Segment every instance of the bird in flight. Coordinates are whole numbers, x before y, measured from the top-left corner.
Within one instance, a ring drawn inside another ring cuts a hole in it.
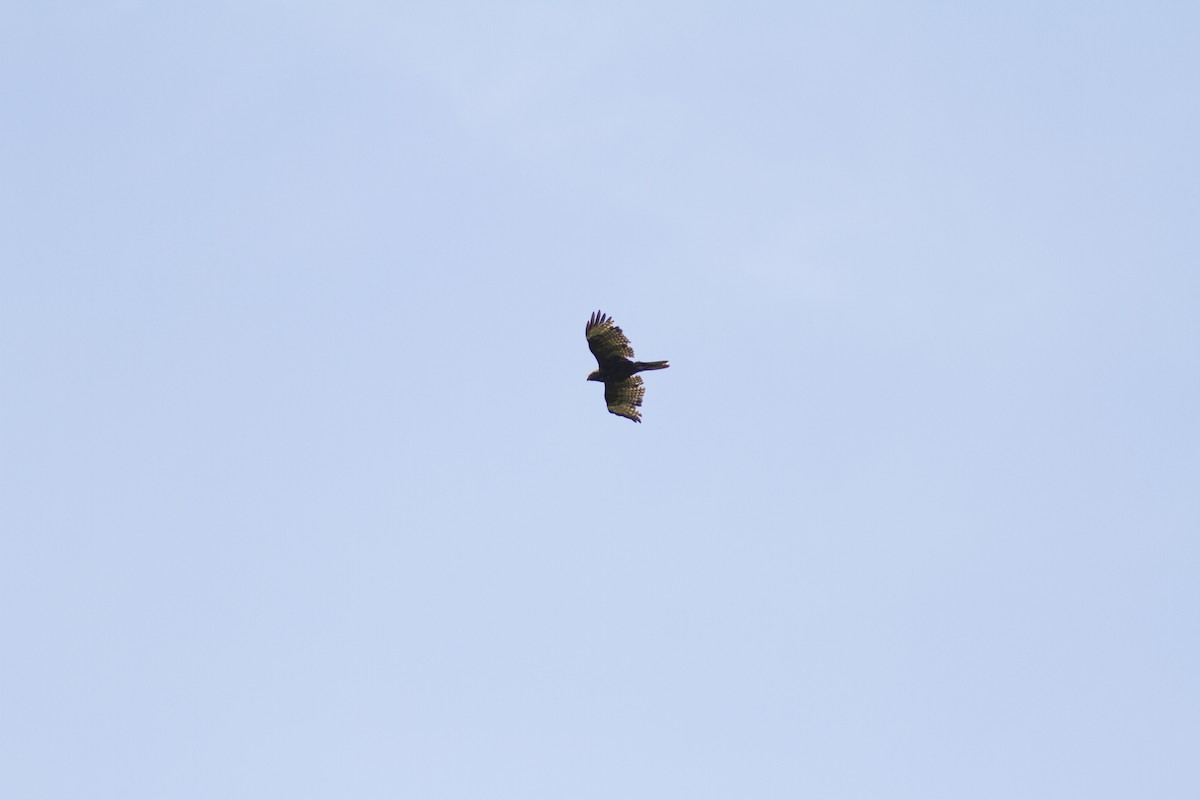
[[[592,314],[585,328],[585,332],[589,348],[597,360],[599,368],[588,375],[587,380],[603,382],[604,386],[604,396],[609,412],[640,423],[641,415],[639,411],[645,391],[642,378],[635,374],[643,371],[664,369],[669,366],[668,361],[643,362],[630,360],[634,352],[627,337],[611,318],[598,311]]]

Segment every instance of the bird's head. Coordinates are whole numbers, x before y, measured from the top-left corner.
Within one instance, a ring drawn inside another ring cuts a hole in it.
[[[587,381],[602,381],[599,369],[590,373],[587,377]]]

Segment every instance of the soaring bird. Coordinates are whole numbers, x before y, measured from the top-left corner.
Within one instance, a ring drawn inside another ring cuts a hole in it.
[[[588,375],[587,380],[603,382],[605,399],[609,412],[640,423],[641,415],[639,411],[645,391],[642,378],[635,374],[643,371],[664,369],[669,366],[668,361],[643,362],[630,360],[634,352],[627,337],[611,318],[598,311],[592,314],[585,328],[589,348],[597,360],[599,368]]]

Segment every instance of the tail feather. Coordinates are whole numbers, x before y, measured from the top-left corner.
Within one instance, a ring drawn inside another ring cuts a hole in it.
[[[636,371],[641,371],[665,369],[669,367],[669,362],[665,360],[661,361],[649,362],[635,362]]]

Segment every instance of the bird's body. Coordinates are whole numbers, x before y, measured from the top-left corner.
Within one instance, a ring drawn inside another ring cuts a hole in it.
[[[641,422],[641,415],[639,411],[645,391],[642,380],[636,373],[669,368],[668,361],[641,362],[630,360],[635,354],[622,330],[606,315],[598,311],[592,314],[585,328],[585,332],[590,349],[597,360],[599,368],[588,375],[587,380],[602,382],[605,386],[605,399],[610,413],[625,417],[635,422]]]
[[[625,360],[594,371],[588,376],[588,380],[604,382],[625,380],[635,374],[644,371],[663,369],[669,367],[669,363],[665,361],[651,362],[630,361]]]

